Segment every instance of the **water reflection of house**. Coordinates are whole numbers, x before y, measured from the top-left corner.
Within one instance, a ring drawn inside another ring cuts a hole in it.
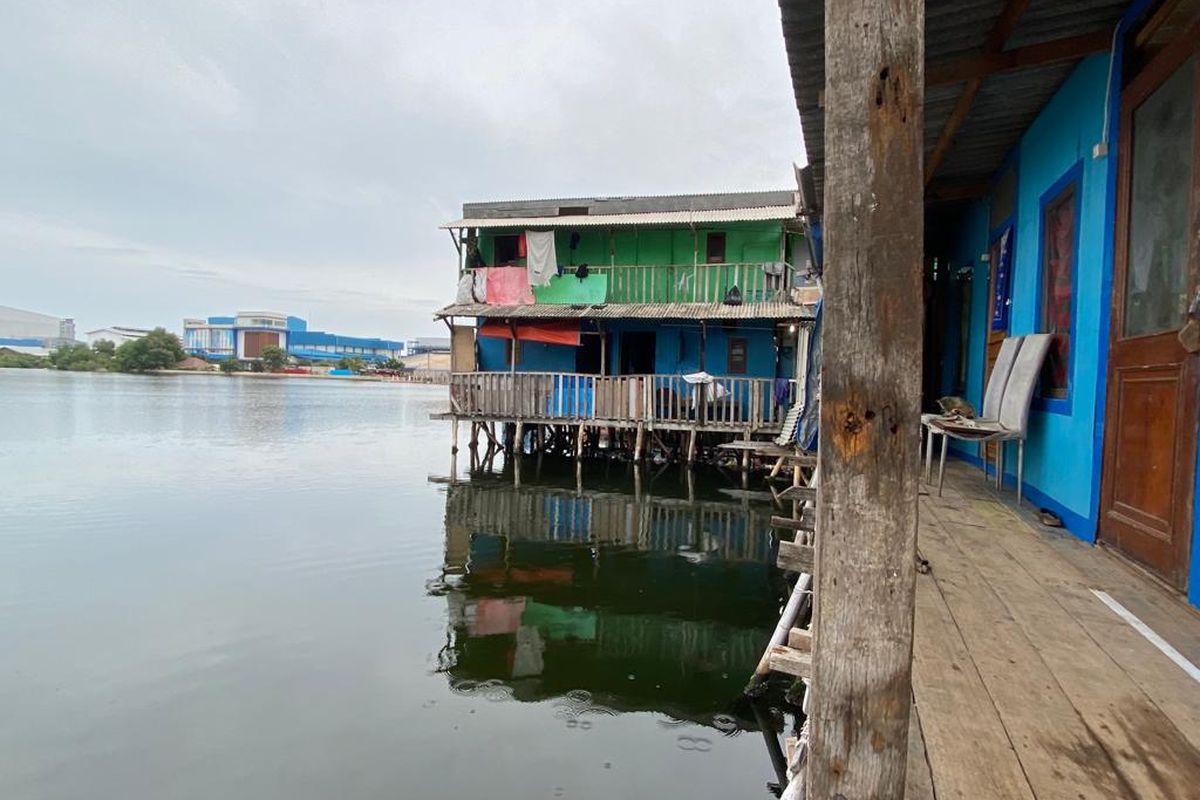
[[[552,486],[522,486],[485,480],[447,485],[446,559],[449,642],[439,661],[454,686],[463,690],[487,681],[502,681],[519,701],[546,700],[585,690],[597,706],[619,710],[651,710],[707,724],[727,712],[757,661],[776,612],[777,598],[764,589],[770,581],[768,515],[727,502],[703,501],[691,504],[676,498],[595,491],[581,493]],[[757,725],[749,715],[737,723],[750,729]]]
[[[771,545],[769,507],[741,506],[725,501],[689,501],[673,497],[592,490],[583,491],[538,485],[515,488],[511,484],[470,482],[447,486],[447,557],[454,553],[456,561],[447,563],[448,569],[461,568],[466,551],[463,541],[449,541],[451,529],[458,538],[473,533],[490,533],[513,541],[596,542],[626,545],[642,550],[682,554],[693,559],[714,558],[737,561],[767,561]]]

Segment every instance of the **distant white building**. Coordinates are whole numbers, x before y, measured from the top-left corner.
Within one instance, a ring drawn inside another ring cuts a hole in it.
[[[15,348],[35,348],[52,349],[61,345],[75,343],[75,327],[74,320],[70,318],[62,318],[6,306],[0,306],[0,345]]]
[[[135,328],[123,326],[112,326],[91,331],[85,332],[86,342],[90,345],[102,341],[109,341],[118,346],[126,342],[139,339],[151,332],[146,329]]]

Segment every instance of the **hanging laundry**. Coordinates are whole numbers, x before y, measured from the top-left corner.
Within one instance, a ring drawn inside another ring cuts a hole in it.
[[[461,275],[456,294],[456,304],[478,304],[486,302],[486,270],[482,269],[467,270]]]
[[[526,267],[494,267],[486,270],[486,302],[491,305],[529,305],[535,302],[528,278]]]
[[[786,378],[781,378],[777,377],[774,381],[773,388],[773,400],[775,406],[783,406],[790,404],[791,386],[791,381]]]
[[[540,287],[548,285],[551,277],[557,274],[557,263],[554,231],[528,231],[524,233],[527,251],[527,268],[530,285],[534,287]]]

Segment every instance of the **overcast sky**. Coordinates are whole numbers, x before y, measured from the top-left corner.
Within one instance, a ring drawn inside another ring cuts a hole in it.
[[[5,4],[0,46],[0,304],[76,318],[80,331],[113,324],[180,329],[182,318],[264,308],[306,316],[311,326],[340,333],[398,338],[444,332],[430,312],[452,299],[455,256],[450,237],[436,226],[457,217],[462,201],[584,195],[649,194],[793,187],[791,163],[804,157],[775,1],[765,0],[522,1],[398,0],[367,2],[300,0],[40,0]]]

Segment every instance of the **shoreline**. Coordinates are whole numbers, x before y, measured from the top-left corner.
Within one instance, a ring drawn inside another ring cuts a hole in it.
[[[214,370],[189,370],[167,369],[165,370],[150,370],[140,373],[131,373],[104,370],[82,371],[87,374],[175,376],[190,376],[262,379],[292,379],[379,383],[409,384],[435,386],[444,386],[447,382],[364,375],[338,375],[291,373],[246,372],[224,373]],[[63,371],[47,368],[0,368],[4,372],[27,372],[34,373]]]

